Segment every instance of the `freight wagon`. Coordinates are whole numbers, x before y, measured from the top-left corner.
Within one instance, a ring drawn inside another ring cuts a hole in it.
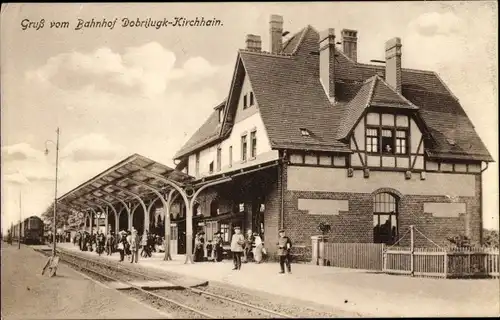
[[[19,224],[19,223],[12,227],[10,231],[11,232],[13,241],[19,241],[20,238],[21,243],[30,244],[42,244],[43,240],[44,224],[41,218],[36,216],[32,216],[27,218]]]

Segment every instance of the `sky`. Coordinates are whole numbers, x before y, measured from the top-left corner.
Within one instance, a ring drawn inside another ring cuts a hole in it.
[[[498,161],[497,5],[495,1],[447,2],[413,2],[225,3],[86,4],[2,4],[1,19],[1,182],[2,230],[6,230],[11,223],[32,215],[40,215],[54,199],[55,145],[46,140],[56,141],[56,127],[61,128],[58,197],[131,154],[138,153],[173,167],[172,156],[205,120],[216,105],[227,97],[238,49],[245,47],[245,35],[260,34],[264,50],[269,47],[269,15],[278,14],[284,16],[284,29],[293,34],[309,23],[318,31],[335,27],[338,40],[342,28],[358,30],[358,61],[367,63],[372,59],[384,60],[385,41],[396,36],[402,38],[402,67],[436,71],[459,100],[494,159]],[[483,175],[483,197],[484,227],[498,229],[498,163],[491,163]],[[160,28],[122,27],[122,19],[173,20],[177,17],[219,19],[223,24],[212,27],[164,27]],[[117,21],[114,28],[83,28],[75,31],[79,20]],[[50,28],[51,22],[67,22],[70,28]],[[49,150],[48,156],[44,154],[46,144]]]

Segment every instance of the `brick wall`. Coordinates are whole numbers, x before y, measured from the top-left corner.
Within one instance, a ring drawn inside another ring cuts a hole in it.
[[[311,236],[321,234],[317,226],[322,222],[328,222],[333,228],[328,235],[331,242],[341,242],[369,243],[373,242],[373,197],[376,192],[393,192],[399,199],[399,216],[398,220],[399,236],[401,236],[413,225],[430,239],[440,245],[449,243],[445,238],[463,234],[469,234],[475,242],[480,240],[481,230],[480,194],[481,180],[480,174],[475,176],[475,197],[460,197],[455,201],[466,204],[467,213],[456,217],[435,217],[430,214],[424,213],[424,202],[451,202],[446,196],[407,195],[399,193],[396,186],[390,186],[396,189],[382,188],[369,193],[300,191],[286,190],[287,172],[287,165],[283,169],[277,168],[267,177],[268,184],[265,188],[264,240],[271,259],[275,258],[278,231],[281,226],[281,181],[284,185],[284,226],[287,233],[291,238],[294,246],[306,246],[307,256],[310,256],[311,244]],[[298,209],[298,198],[315,199],[349,200],[349,210],[345,212],[340,211],[338,215],[312,215]],[[218,190],[208,190],[200,195],[200,202],[204,205],[203,215],[209,215],[211,199],[215,198]],[[415,232],[416,246],[432,246],[432,244],[417,232]],[[219,190],[219,201],[230,207],[229,195]],[[410,239],[408,234],[401,242],[402,245],[409,245]],[[245,227],[251,227],[250,213],[245,220]],[[251,209],[251,204],[244,200],[247,211]]]
[[[305,245],[310,249],[311,243],[310,236],[321,234],[317,226],[322,222],[328,223],[333,227],[328,235],[331,242],[345,242],[368,243],[373,242],[373,195],[378,192],[392,192],[399,196],[399,236],[402,236],[412,224],[426,236],[439,245],[448,244],[447,237],[452,237],[461,234],[469,234],[474,241],[480,241],[481,229],[480,194],[481,178],[479,174],[475,178],[475,197],[458,197],[455,201],[466,204],[467,213],[456,217],[437,217],[424,213],[424,202],[451,202],[446,196],[403,195],[395,189],[386,188],[376,190],[372,193],[351,193],[304,191],[286,191],[284,196],[285,224],[285,229],[295,245]],[[312,215],[298,209],[298,198],[318,199],[349,200],[349,212],[341,212],[337,215]],[[431,242],[415,231],[415,241],[417,246],[432,246]],[[410,239],[409,234],[401,241],[401,245],[409,245]]]

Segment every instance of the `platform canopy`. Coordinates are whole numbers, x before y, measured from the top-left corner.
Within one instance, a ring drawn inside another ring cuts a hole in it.
[[[150,197],[155,198],[157,197],[150,188],[153,188],[164,195],[171,187],[162,180],[166,179],[182,188],[193,180],[189,175],[138,154],[133,154],[125,159],[58,198],[58,205],[66,206],[73,209],[85,210],[91,208],[105,207],[110,204],[137,203],[137,198],[134,194],[144,200]]]

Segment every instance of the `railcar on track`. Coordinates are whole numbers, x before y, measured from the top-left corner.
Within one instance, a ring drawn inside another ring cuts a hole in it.
[[[10,232],[13,241],[20,241],[25,244],[42,244],[43,240],[44,226],[43,220],[37,216],[32,216],[28,218],[10,228]]]

